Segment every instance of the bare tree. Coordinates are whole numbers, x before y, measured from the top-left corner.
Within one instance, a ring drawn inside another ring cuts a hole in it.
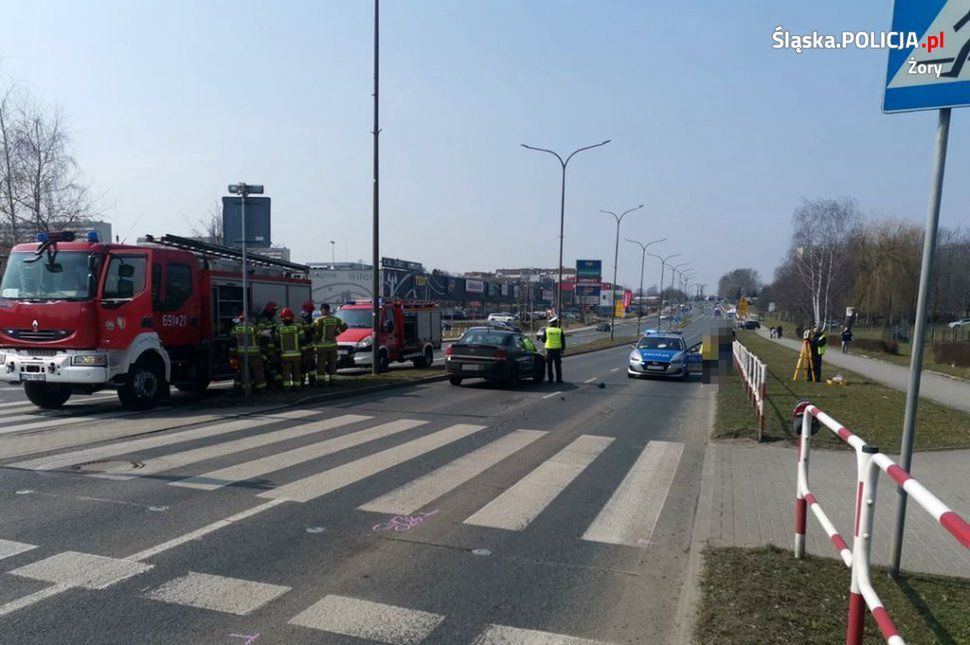
[[[80,221],[97,216],[88,186],[82,183],[62,110],[44,105],[16,84],[10,84],[0,90],[0,244],[8,246],[24,240],[28,231],[68,228]]]
[[[221,245],[223,243],[222,214],[222,207],[221,202],[216,200],[196,222],[192,227],[192,236],[209,243]]]
[[[817,325],[821,328],[829,317],[833,291],[837,288],[836,281],[840,280],[849,258],[849,253],[859,232],[862,219],[853,200],[849,199],[823,199],[804,200],[793,215],[794,227],[790,255],[794,271],[809,294],[812,313]]]

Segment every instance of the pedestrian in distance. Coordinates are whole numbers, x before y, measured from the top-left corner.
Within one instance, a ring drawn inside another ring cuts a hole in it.
[[[779,324],[776,330],[776,338],[782,339],[783,335],[783,327]]]
[[[847,354],[849,345],[854,339],[853,335],[851,331],[848,327],[844,327],[841,333],[841,348],[843,354]]]
[[[330,385],[335,378],[337,366],[337,336],[347,330],[347,325],[340,319],[331,315],[329,304],[323,303],[320,310],[322,315],[313,321],[316,355],[316,386]]]
[[[559,383],[563,383],[562,372],[562,357],[566,347],[564,334],[560,324],[559,318],[555,316],[549,319],[549,325],[545,331],[545,340],[544,344],[546,351],[547,376],[549,381],[553,383],[553,374],[555,370],[555,382]]]

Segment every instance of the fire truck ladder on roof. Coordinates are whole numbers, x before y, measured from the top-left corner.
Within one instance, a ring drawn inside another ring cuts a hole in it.
[[[234,260],[242,262],[242,254],[239,250],[170,234],[157,239],[150,235],[146,235],[146,241],[159,245],[196,252],[202,255]],[[305,276],[309,276],[309,266],[271,258],[247,252],[247,264],[254,266],[260,266],[282,268],[294,273],[301,273]]]

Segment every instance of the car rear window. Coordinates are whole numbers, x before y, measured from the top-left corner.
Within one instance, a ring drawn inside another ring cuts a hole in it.
[[[493,345],[499,346],[504,345],[509,337],[509,334],[495,332],[482,330],[478,331],[473,330],[466,333],[459,342],[461,344],[470,344]]]
[[[684,346],[683,340],[678,337],[643,337],[636,346],[641,349],[677,350],[682,350]]]

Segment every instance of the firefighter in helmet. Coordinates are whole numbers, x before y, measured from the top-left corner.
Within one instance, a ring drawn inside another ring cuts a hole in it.
[[[264,392],[267,386],[261,354],[256,335],[256,329],[247,318],[245,312],[241,312],[232,331],[233,346],[229,349],[231,357],[236,359],[239,365],[235,383],[235,387],[243,387],[243,371],[248,364],[251,387],[257,392]]]
[[[279,349],[281,370],[282,386],[291,392],[302,385],[302,372],[301,367],[303,343],[303,330],[301,326],[295,323],[293,311],[288,307],[284,307],[280,314],[281,324],[275,328],[275,340]]]
[[[279,305],[275,301],[271,301],[266,304],[257,321],[257,331],[259,338],[259,343],[268,382],[272,387],[279,388],[283,387],[283,381],[281,369],[279,348],[276,343],[276,314],[279,309]]]
[[[314,385],[316,380],[315,363],[315,351],[314,330],[313,325],[315,305],[309,300],[303,303],[300,316],[302,321],[303,339],[302,366],[302,372],[307,378],[309,385]]]
[[[336,372],[337,360],[337,336],[348,328],[342,320],[330,314],[330,306],[324,302],[321,306],[321,316],[313,322],[316,354],[316,385],[329,385],[332,381]]]

